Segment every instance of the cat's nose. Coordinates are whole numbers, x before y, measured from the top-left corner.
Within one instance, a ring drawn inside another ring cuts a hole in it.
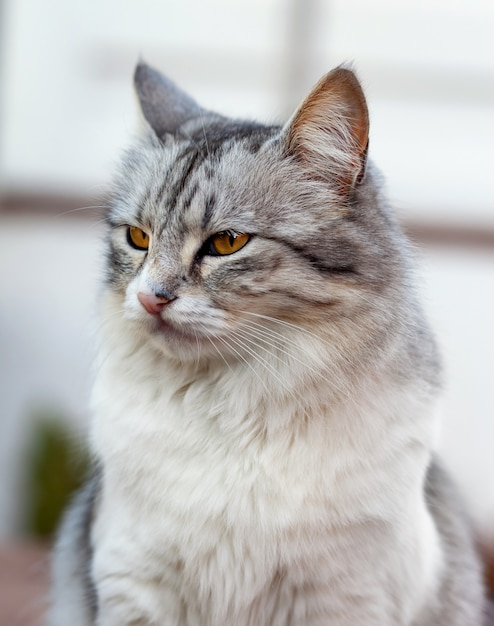
[[[139,301],[149,314],[159,314],[166,305],[174,299],[173,297],[165,297],[164,295],[160,294],[142,292],[138,292],[137,297]]]

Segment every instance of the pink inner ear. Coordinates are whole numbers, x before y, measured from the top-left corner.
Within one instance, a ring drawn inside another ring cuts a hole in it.
[[[313,175],[317,177],[337,179],[339,187],[345,192],[361,174],[365,160],[368,141],[369,123],[368,110],[363,92],[353,72],[343,68],[337,68],[322,78],[303,103],[295,115],[289,129],[289,151],[310,167]]]
[[[354,74],[348,70],[334,70],[345,73],[340,78],[341,95],[344,97],[344,102],[348,110],[348,118],[352,133],[360,156],[367,150],[369,130],[369,121],[368,110],[364,94],[360,85]]]

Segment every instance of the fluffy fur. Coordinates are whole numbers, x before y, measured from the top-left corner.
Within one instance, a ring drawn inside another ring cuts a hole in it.
[[[452,485],[432,457],[435,443],[439,369],[435,346],[416,299],[408,247],[382,195],[379,175],[367,161],[368,113],[359,84],[349,70],[337,69],[322,80],[283,129],[235,121],[207,112],[156,71],[142,64],[136,71],[136,87],[149,128],[127,153],[117,179],[108,221],[108,274],[102,301],[103,330],[93,404],[91,443],[99,468],[66,517],[55,559],[55,591],[50,626],[474,626],[482,621],[482,593],[479,568],[467,524]],[[222,257],[211,253],[211,237],[224,230],[250,234],[249,242],[237,252]],[[133,248],[128,237],[128,225],[140,228],[151,237],[148,251]],[[143,292],[161,303],[154,314],[140,303]]]

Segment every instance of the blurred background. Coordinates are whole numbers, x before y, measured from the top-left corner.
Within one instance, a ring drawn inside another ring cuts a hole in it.
[[[0,0],[0,483],[0,626],[40,624],[47,578],[46,551],[59,512],[69,492],[80,482],[85,466],[85,437],[101,265],[102,215],[107,187],[118,156],[137,129],[137,112],[132,87],[132,69],[140,56],[166,73],[205,106],[233,116],[283,122],[324,72],[343,62],[353,62],[367,93],[371,117],[370,155],[385,174],[390,198],[418,248],[421,282],[428,313],[439,337],[447,370],[441,451],[462,489],[483,545],[494,547],[494,9],[492,0],[213,0],[88,0],[68,3],[61,0]]]

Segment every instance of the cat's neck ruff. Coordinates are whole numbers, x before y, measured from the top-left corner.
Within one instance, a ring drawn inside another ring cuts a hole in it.
[[[259,355],[250,347],[245,351],[238,347],[238,356],[217,353],[201,358],[200,351],[195,361],[158,349],[146,335],[139,334],[132,322],[119,315],[119,303],[110,293],[102,302],[103,321],[97,365],[98,379],[105,378],[105,383],[96,386],[115,390],[115,385],[123,385],[122,393],[140,394],[142,405],[148,400],[184,407],[204,418],[213,414],[226,412],[230,421],[243,414],[258,413],[260,419],[279,413],[285,414],[285,425],[291,418],[298,419],[310,414],[310,421],[316,421],[319,414],[327,422],[331,417],[346,414],[358,416],[390,403],[390,413],[398,413],[393,405],[402,395],[406,400],[409,410],[401,408],[400,420],[406,422],[408,415],[422,414],[438,391],[434,385],[427,385],[420,377],[405,379],[397,377],[392,365],[393,344],[390,340],[387,347],[388,360],[374,361],[371,367],[362,360],[362,365],[355,358],[350,374],[344,367],[345,357],[324,347],[334,341],[331,324],[312,326],[310,331],[292,324],[283,329],[277,328],[277,345]],[[401,338],[396,338],[398,352]],[[411,403],[409,394],[415,394]],[[387,410],[381,412],[384,420]]]
[[[99,371],[93,397],[94,416],[92,431],[93,446],[109,470],[115,464],[121,476],[131,468],[133,474],[158,472],[167,455],[184,464],[184,471],[200,457],[199,467],[223,467],[227,474],[232,463],[251,468],[257,464],[260,477],[263,467],[280,480],[301,486],[300,504],[310,490],[319,492],[324,482],[324,491],[334,498],[342,477],[376,472],[375,494],[370,498],[367,481],[354,480],[355,493],[346,485],[340,496],[362,498],[362,506],[343,506],[335,509],[336,517],[372,515],[392,518],[398,514],[397,505],[385,489],[390,477],[382,468],[395,475],[395,483],[419,492],[435,436],[435,421],[430,418],[430,397],[414,382],[400,386],[393,381],[378,380],[370,374],[345,397],[335,394],[333,386],[325,381],[323,372],[304,379],[302,371],[287,384],[288,375],[281,367],[269,377],[244,362],[226,363],[220,359],[209,365],[181,364],[130,333],[125,320],[112,321],[111,331],[104,334],[100,354]],[[400,496],[401,503],[407,507],[407,499]],[[387,441],[385,449],[381,445],[383,436]]]

